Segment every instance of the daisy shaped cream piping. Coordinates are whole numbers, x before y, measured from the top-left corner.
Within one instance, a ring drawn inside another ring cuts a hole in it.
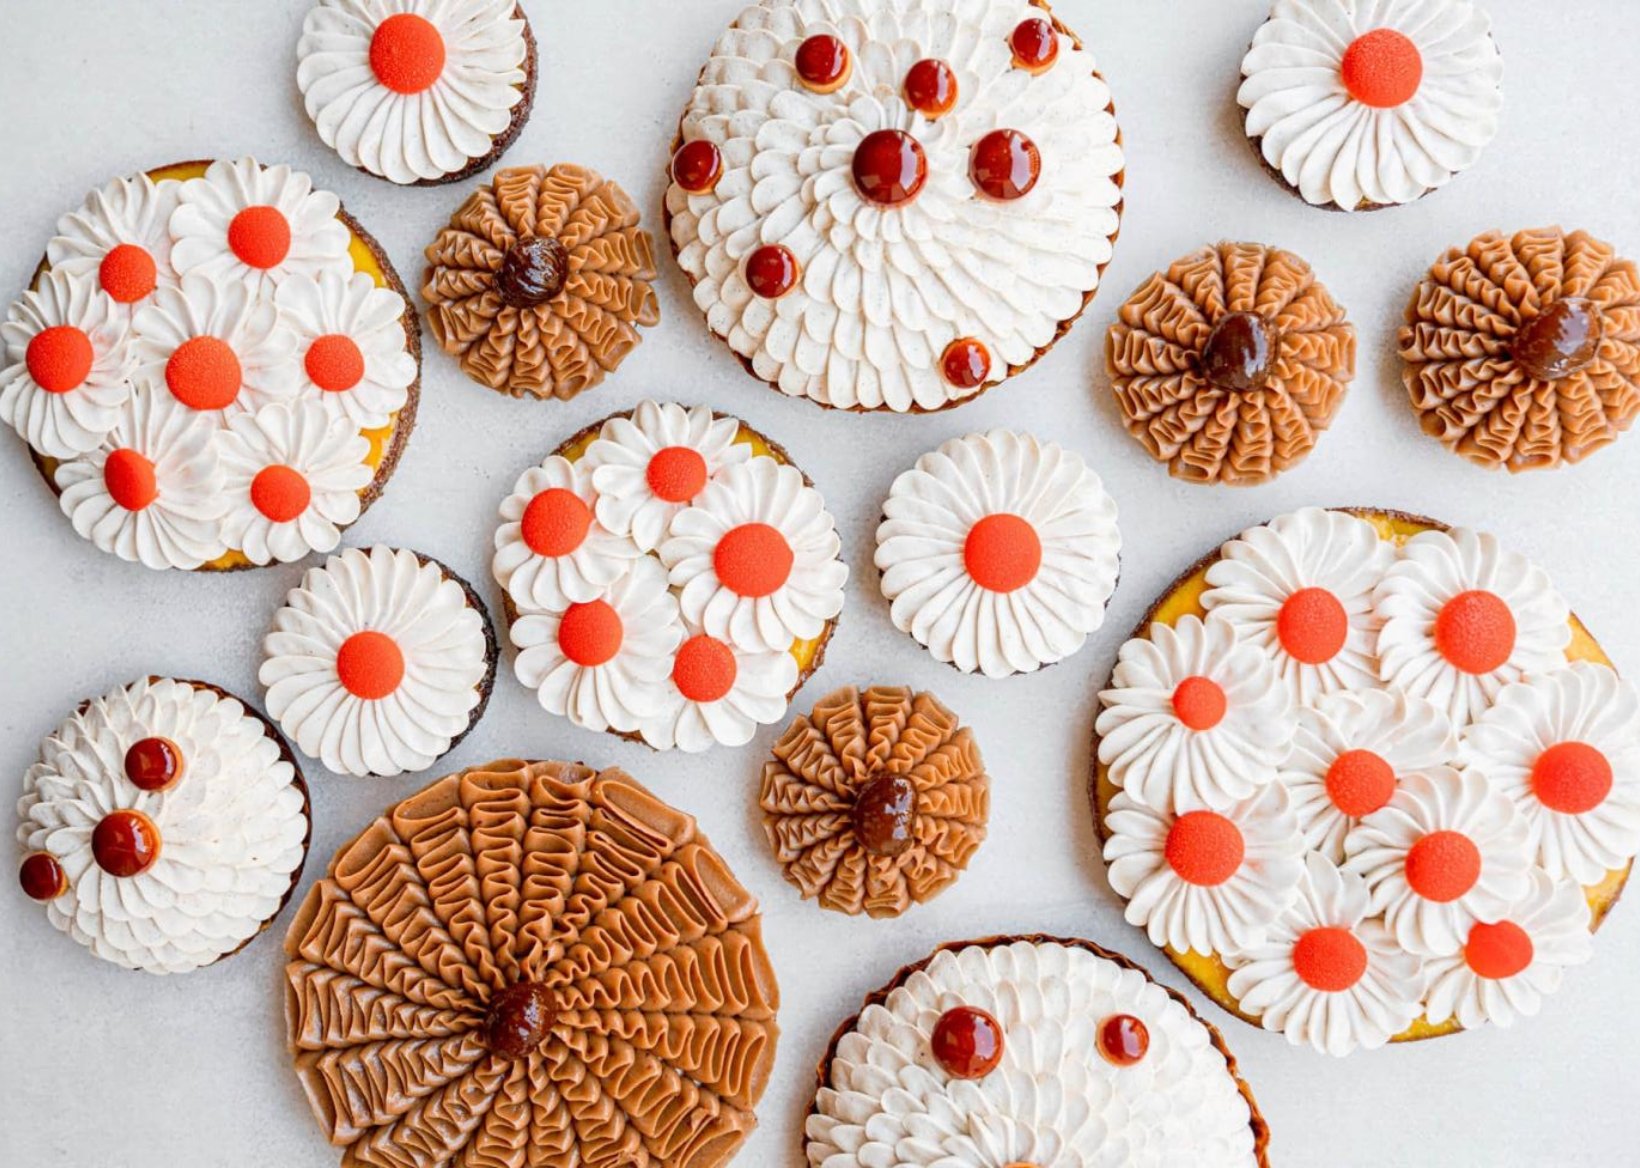
[[[1426,1010],[1428,1020],[1436,1025],[1454,1019],[1467,1030],[1488,1022],[1507,1028],[1518,1018],[1537,1015],[1544,997],[1557,991],[1566,968],[1586,963],[1592,955],[1589,906],[1580,887],[1570,881],[1556,881],[1541,869],[1532,869],[1528,892],[1500,921],[1471,925],[1460,951],[1430,963]]]
[[[235,413],[294,398],[299,389],[293,337],[273,301],[242,280],[223,282],[192,272],[184,276],[178,288],[159,288],[133,319],[134,382],[141,391],[173,398],[192,411]]]
[[[414,552],[377,545],[367,551],[349,547],[304,574],[301,583],[289,592],[264,641],[264,659],[258,676],[267,690],[268,712],[304,752],[338,773],[387,776],[427,769],[467,730],[484,702],[490,668],[486,617],[471,604],[463,586],[433,562],[423,562]]]
[[[1534,861],[1555,878],[1569,877],[1585,887],[1600,883],[1611,872],[1624,868],[1640,849],[1640,695],[1606,666],[1580,661],[1563,670],[1533,676],[1504,688],[1491,708],[1464,732],[1461,762],[1515,802],[1527,824]]]
[[[1342,689],[1358,690],[1377,686],[1377,617],[1372,608],[1372,592],[1395,559],[1395,549],[1367,522],[1344,513],[1309,507],[1251,529],[1223,546],[1222,558],[1210,567],[1202,607],[1235,627],[1240,640],[1258,645],[1274,662],[1281,679],[1298,703],[1312,703],[1322,694]]]
[[[1144,927],[1153,944],[1209,955],[1258,945],[1294,899],[1303,870],[1303,844],[1287,795],[1278,785],[1268,784],[1256,795],[1221,811],[1195,810],[1178,815],[1150,809],[1123,790],[1112,799],[1104,823],[1107,835],[1103,853],[1112,890],[1127,901],[1124,917],[1131,924]]]
[[[655,550],[666,536],[672,518],[682,510],[727,466],[747,461],[754,453],[748,444],[736,441],[741,424],[734,418],[716,416],[707,408],[643,401],[629,417],[617,416],[606,421],[584,457],[597,493],[597,515],[604,528],[628,536],[645,552]]]
[[[54,271],[47,272],[35,287],[13,302],[0,329],[0,419],[13,427],[33,449],[48,457],[66,458],[97,448],[117,422],[131,391],[128,377],[132,360],[127,315],[91,282]]]
[[[1502,58],[1492,38],[1488,13],[1468,0],[1275,0],[1269,21],[1260,28],[1243,63],[1239,103],[1247,110],[1246,133],[1258,143],[1263,159],[1310,203],[1347,210],[1408,203],[1443,185],[1474,162],[1497,132],[1502,104]]]
[[[117,178],[89,194],[81,208],[63,215],[47,248],[47,261],[52,270],[80,279],[89,278],[117,303],[132,310],[147,300],[157,286],[175,286],[178,277],[171,263],[170,218],[178,204],[179,181],[167,180],[156,182],[143,173],[125,178]]]
[[[638,732],[646,719],[662,716],[667,707],[673,656],[683,636],[677,602],[668,589],[665,571],[648,557],[633,560],[630,568],[598,597],[569,605],[561,612],[524,614],[511,626],[511,639],[519,651],[515,661],[515,674],[525,686],[536,691],[541,707],[587,728],[627,734]]]
[[[404,298],[359,271],[347,276],[326,270],[315,280],[292,276],[281,283],[274,298],[284,324],[292,331],[299,369],[298,394],[317,397],[333,418],[358,429],[384,428],[407,403],[409,387],[419,374],[415,357],[408,351],[403,317],[407,307]]]
[[[671,523],[670,536],[658,548],[685,620],[713,636],[752,651],[786,651],[797,641],[817,638],[842,609],[848,569],[840,557],[841,544],[834,521],[818,493],[797,468],[768,457],[726,467]]]
[[[494,536],[493,576],[514,602],[528,610],[561,613],[572,604],[598,600],[642,554],[629,538],[612,533],[595,518],[592,476],[583,461],[573,462],[554,454],[537,467],[525,471],[500,507],[501,523]]]
[[[1383,808],[1394,795],[1399,776],[1451,764],[1458,754],[1458,737],[1444,712],[1430,703],[1396,691],[1370,690],[1357,693],[1342,692],[1325,696],[1312,707],[1301,707],[1291,746],[1279,778],[1290,794],[1307,846],[1336,862],[1343,862],[1345,837],[1360,819]]]
[[[895,625],[929,649],[938,660],[995,678],[1031,672],[1073,654],[1103,622],[1106,603],[1116,587],[1121,543],[1116,506],[1099,479],[1075,453],[1025,433],[997,430],[948,441],[897,478],[884,504],[875,557]]]
[[[788,651],[748,651],[697,630],[687,630],[673,657],[662,712],[642,722],[641,733],[646,742],[660,751],[675,748],[694,753],[715,745],[740,746],[750,741],[758,726],[778,723],[787,713],[789,693],[797,686],[799,670],[796,658]]]
[[[1109,688],[1099,695],[1104,708],[1098,717],[1099,761],[1108,768],[1111,781],[1137,803],[1165,813],[1198,809],[1222,810],[1246,800],[1274,782],[1288,746],[1292,704],[1262,652],[1237,640],[1233,626],[1213,616],[1205,621],[1186,614],[1175,625],[1153,622],[1148,637],[1134,637],[1122,646]]]
[[[1404,777],[1387,806],[1367,817],[1345,838],[1346,870],[1364,878],[1372,892],[1372,905],[1402,948],[1426,957],[1442,957],[1459,951],[1473,923],[1501,920],[1527,891],[1530,863],[1526,822],[1506,796],[1492,789],[1482,776],[1441,767]]]
[[[284,165],[265,167],[249,157],[234,161],[212,161],[204,176],[183,183],[178,193],[179,204],[168,225],[174,241],[170,260],[180,277],[197,272],[222,285],[239,284],[252,293],[270,289],[291,274],[316,278],[327,269],[347,277],[354,269],[349,253],[350,231],[338,217],[341,202],[334,193],[314,189],[310,176]]]
[[[218,442],[228,508],[223,524],[223,540],[255,564],[295,561],[314,551],[329,552],[340,542],[340,529],[357,520],[361,509],[360,492],[371,484],[374,470],[367,463],[371,443],[354,429],[339,429],[319,403],[309,400],[268,406],[254,414],[240,414],[230,419]]]
[[[1341,871],[1324,857],[1311,851],[1305,855],[1305,872],[1294,904],[1270,927],[1263,941],[1225,956],[1232,969],[1227,988],[1242,1010],[1257,1017],[1265,1029],[1284,1033],[1292,1045],[1307,1045],[1327,1055],[1344,1056],[1358,1048],[1377,1049],[1405,1030],[1420,1014],[1425,975],[1423,960],[1401,950],[1381,921],[1370,917],[1370,894],[1360,877]]]

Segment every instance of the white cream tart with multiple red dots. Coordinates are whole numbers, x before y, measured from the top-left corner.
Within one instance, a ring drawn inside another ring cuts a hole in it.
[[[1126,914],[1213,998],[1240,1016],[1332,1056],[1534,1013],[1618,897],[1640,845],[1640,695],[1619,676],[1541,570],[1486,535],[1385,512],[1308,510],[1282,517],[1229,541],[1180,579],[1122,651],[1097,724],[1096,815],[1113,888],[1128,901]]]
[[[226,957],[245,945],[277,914],[300,876],[309,832],[306,788],[282,740],[261,717],[223,691],[198,683],[148,678],[87,702],[44,740],[38,761],[25,774],[17,835],[23,853],[17,875],[25,894],[44,905],[49,921],[106,961],[158,974],[187,972]]]
[[[1041,4],[1020,0],[761,0],[745,9],[717,44],[682,121],[666,204],[672,242],[709,325],[756,376],[792,396],[848,410],[931,411],[966,401],[1038,360],[1091,301],[1119,230],[1124,159],[1109,91],[1083,46]]]
[[[489,617],[466,583],[438,563],[414,552],[377,545],[368,549],[348,548],[308,571],[287,596],[263,642],[264,658],[258,677],[267,689],[268,712],[303,752],[339,774],[387,776],[425,770],[455,745],[482,716],[493,681],[497,652]]]
[[[942,660],[965,672],[1001,677],[1031,672],[1070,656],[1103,624],[1105,607],[1117,584],[1121,543],[1116,506],[1100,480],[1076,453],[1023,432],[999,430],[949,440],[896,479],[883,506],[875,559],[894,623]]]
[[[505,595],[519,680],[535,691],[543,708],[587,728],[640,738],[657,749],[703,750],[715,744],[743,746],[760,726],[780,721],[798,684],[816,668],[841,608],[847,571],[834,521],[818,493],[779,449],[738,421],[702,408],[647,401],[584,432],[522,475],[501,507],[492,570]]]

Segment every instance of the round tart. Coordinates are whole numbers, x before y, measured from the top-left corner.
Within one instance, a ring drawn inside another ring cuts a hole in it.
[[[1414,291],[1399,338],[1406,388],[1422,429],[1455,452],[1483,466],[1516,472],[1574,464],[1616,440],[1640,414],[1640,268],[1585,232],[1546,228],[1506,236],[1492,231],[1444,254]]]
[[[290,751],[271,723],[225,691],[204,683],[148,677],[86,702],[43,741],[38,759],[24,775],[17,836],[22,852],[17,876],[25,894],[43,905],[48,921],[106,961],[155,974],[184,973],[216,962],[242,949],[277,916],[299,881],[310,834],[307,788]]]
[[[959,404],[1032,365],[1053,346],[1092,300],[1120,226],[1124,158],[1109,90],[1080,41],[1041,4],[1022,0],[974,0],[955,6],[934,0],[854,0],[822,6],[801,0],[760,0],[747,8],[716,45],[681,122],[666,200],[669,236],[712,332],[723,338],[752,374],[789,395],[848,410],[931,411]]]
[[[509,396],[568,399],[601,383],[640,343],[639,327],[659,322],[652,240],[640,224],[640,210],[623,188],[585,167],[563,164],[505,169],[469,197],[427,249],[422,291],[433,336],[470,379]]]
[[[11,305],[0,331],[0,417],[22,435],[76,532],[103,551],[154,569],[230,570],[298,559],[337,547],[343,530],[381,495],[413,427],[419,395],[420,332],[403,286],[378,244],[305,174],[248,159],[180,164],[110,183],[62,218],[32,287]]]
[[[805,1125],[805,1163],[815,1168],[850,1163],[943,1168],[1092,1168],[1106,1165],[1145,1168],[1184,1164],[1237,1168],[1268,1165],[1269,1130],[1219,1033],[1196,1015],[1184,997],[1152,981],[1139,966],[1090,942],[1034,936],[947,944],[869,996],[862,1011],[839,1028],[819,1069],[819,1090]]]
[[[1379,0],[1275,0],[1268,21],[1260,28],[1243,63],[1238,102],[1246,110],[1245,129],[1269,172],[1311,205],[1350,212],[1415,202],[1474,163],[1497,133],[1503,101],[1503,64],[1486,10],[1467,0],[1422,0],[1408,5]]]
[[[1192,482],[1241,486],[1263,484],[1306,458],[1339,411],[1355,371],[1356,336],[1343,311],[1300,256],[1260,244],[1221,243],[1190,254],[1146,281],[1121,308],[1107,336],[1105,364],[1126,429],[1175,477]]]
[[[974,735],[935,696],[902,687],[874,686],[862,692],[849,686],[823,698],[809,715],[797,717],[773,747],[773,758],[764,764],[760,798],[765,830],[788,881],[823,908],[878,918],[899,916],[913,905],[931,900],[955,881],[985,838],[991,786]]]
[[[1075,653],[1101,625],[1119,576],[1121,541],[1115,502],[1078,454],[1024,432],[996,430],[949,440],[897,477],[883,506],[874,559],[895,626],[958,670],[997,678],[1032,672]]]
[[[430,185],[462,180],[494,164],[519,136],[531,113],[537,78],[536,46],[524,8],[513,0],[413,0],[387,5],[374,0],[319,0],[306,15],[297,49],[297,82],[321,139],[352,167],[401,185]]]
[[[268,711],[303,752],[339,774],[385,776],[426,770],[463,739],[484,713],[493,684],[499,648],[489,615],[472,587],[439,562],[412,551],[378,545],[367,549],[347,548],[308,571],[287,596],[264,640],[259,679],[267,689]]]
[[[1486,535],[1395,512],[1306,509],[1245,532],[1205,557],[1167,591],[1121,651],[1097,721],[1093,805],[1112,888],[1127,901],[1127,913],[1206,994],[1239,1017],[1333,1056],[1535,1014],[1566,968],[1588,959],[1590,937],[1620,896],[1640,843],[1640,695],[1625,682],[1540,569]]]
[[[514,671],[548,712],[664,750],[700,751],[715,745],[743,746],[759,728],[784,718],[791,696],[819,666],[842,608],[847,571],[834,521],[819,493],[781,448],[737,419],[703,408],[648,401],[581,431],[521,477],[501,505],[492,566],[517,654]]]
[[[345,1164],[390,1163],[408,1168],[559,1163],[595,1167],[718,1168],[731,1159],[756,1123],[753,1111],[772,1072],[778,1036],[776,978],[762,941],[759,909],[688,815],[664,804],[623,772],[567,763],[503,760],[444,778],[390,809],[338,852],[325,878],[313,886],[286,934],[286,1008],[289,1047],[312,1110]]]

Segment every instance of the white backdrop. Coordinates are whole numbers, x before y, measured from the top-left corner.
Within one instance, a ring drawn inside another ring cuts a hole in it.
[[[954,413],[907,419],[831,414],[759,386],[706,330],[663,243],[662,322],[610,383],[568,404],[508,401],[467,381],[436,347],[426,355],[420,422],[389,491],[349,538],[417,547],[484,585],[494,509],[518,471],[587,423],[653,394],[733,411],[789,447],[838,515],[853,576],[840,629],[800,708],[843,683],[879,681],[930,687],[974,726],[995,782],[991,836],[964,877],[937,902],[881,924],[820,912],[784,883],[762,837],[754,791],[774,727],[741,750],[663,757],[543,714],[505,666],[487,716],[458,751],[421,779],[352,780],[310,766],[315,832],[304,888],[341,844],[388,804],[446,771],[506,754],[619,764],[693,814],[759,897],[784,999],[778,1069],[740,1163],[758,1168],[796,1166],[799,1128],[827,1037],[868,991],[942,940],[1036,929],[1088,937],[1132,955],[1173,986],[1183,981],[1121,916],[1098,859],[1083,794],[1095,701],[1122,636],[1182,567],[1236,530],[1302,504],[1381,504],[1491,528],[1544,565],[1621,666],[1640,674],[1640,614],[1632,605],[1640,489],[1640,433],[1574,470],[1509,479],[1471,467],[1421,435],[1400,389],[1393,331],[1412,285],[1441,251],[1491,227],[1580,226],[1640,254],[1640,133],[1631,47],[1640,40],[1640,3],[1489,0],[1508,63],[1504,130],[1478,166],[1417,206],[1354,218],[1310,210],[1263,175],[1243,139],[1233,102],[1239,58],[1265,11],[1265,0],[1062,0],[1058,12],[1089,41],[1113,88],[1129,153],[1127,217],[1106,287],[1077,328],[1033,371]],[[315,136],[294,88],[295,46],[306,0],[0,0],[0,302],[21,291],[59,215],[110,177],[179,159],[244,154],[299,165],[341,195],[417,287],[423,248],[468,188],[399,189],[346,168]],[[286,1063],[281,1013],[279,923],[245,952],[219,967],[166,980],[118,971],[59,935],[7,879],[0,904],[0,1159],[10,1164],[111,1168],[335,1164]],[[1640,1014],[1632,1005],[1640,907],[1618,909],[1585,967],[1527,1024],[1330,1061],[1232,1019],[1193,996],[1235,1049],[1271,1123],[1278,1165],[1416,1166],[1633,1163],[1640,1136],[1632,1077]],[[1102,475],[1122,509],[1125,572],[1104,632],[1068,662],[1033,677],[987,682],[945,668],[892,628],[870,564],[877,508],[895,474],[945,438],[999,425],[1027,427],[1076,447]],[[1359,378],[1335,426],[1308,462],[1273,485],[1236,492],[1174,484],[1121,429],[1099,363],[1114,308],[1154,268],[1221,236],[1277,243],[1309,258],[1360,329]],[[80,699],[147,672],[212,679],[257,703],[256,646],[297,565],[216,578],[153,573],[103,556],[73,535],[15,438],[0,435],[1,771],[14,790],[40,739]],[[700,64],[740,0],[525,0],[542,50],[536,112],[506,163],[574,161],[597,167],[632,190],[658,237],[667,148]]]

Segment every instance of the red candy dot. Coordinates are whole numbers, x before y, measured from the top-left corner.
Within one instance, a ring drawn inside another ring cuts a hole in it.
[[[976,188],[992,200],[1006,201],[1021,198],[1033,189],[1041,175],[1041,157],[1038,148],[1030,138],[1017,130],[1001,129],[987,133],[973,148],[970,163],[970,177]]]
[[[527,546],[536,554],[547,557],[558,557],[570,554],[582,545],[586,538],[593,520],[593,513],[586,503],[572,491],[562,488],[550,488],[536,494],[527,505],[521,521],[521,534]]]
[[[1057,59],[1059,48],[1058,36],[1050,20],[1042,18],[1030,18],[1021,22],[1011,34],[1010,43],[1015,65],[1033,73],[1041,73],[1051,68]]]
[[[1359,819],[1379,810],[1389,802],[1395,792],[1396,778],[1393,769],[1385,759],[1370,750],[1349,750],[1338,755],[1330,766],[1325,777],[1325,786],[1331,802],[1346,816]]]
[[[708,470],[704,457],[697,451],[688,447],[674,446],[661,449],[652,456],[646,469],[646,481],[657,498],[670,503],[684,503],[694,498],[706,485]]]
[[[1535,950],[1530,936],[1518,925],[1508,920],[1490,924],[1476,923],[1471,928],[1464,950],[1465,962],[1478,977],[1497,980],[1513,977],[1526,969],[1532,962]]]
[[[700,634],[687,639],[678,650],[672,672],[673,681],[681,694],[689,701],[702,703],[718,701],[732,690],[737,674],[737,664],[732,650],[726,643],[704,634]]]
[[[1141,1062],[1149,1050],[1149,1030],[1141,1019],[1131,1015],[1119,1014],[1105,1018],[1100,1024],[1096,1039],[1097,1048],[1102,1057],[1117,1067],[1129,1067]]]
[[[1445,830],[1432,833],[1421,838],[1409,849],[1405,862],[1405,877],[1413,892],[1425,899],[1439,903],[1448,903],[1459,899],[1472,889],[1480,877],[1482,864],[1481,854],[1473,841],[1460,832]]]
[[[970,528],[964,543],[964,561],[967,572],[980,587],[992,592],[1009,593],[1027,585],[1036,577],[1042,562],[1042,545],[1037,532],[1029,522],[1014,514],[999,513],[983,517]]]
[[[601,666],[615,657],[624,641],[623,623],[614,608],[604,600],[572,604],[561,619],[558,636],[559,648],[571,662],[586,667]]]
[[[766,597],[779,590],[789,579],[795,560],[794,552],[785,538],[775,527],[760,523],[748,523],[731,529],[721,537],[714,552],[714,570],[721,583],[736,595],[751,598]]]
[[[916,63],[908,70],[903,87],[905,100],[909,106],[930,119],[936,119],[951,112],[958,100],[958,83],[955,73],[945,61],[937,59],[924,59]]]
[[[852,161],[852,172],[856,188],[864,200],[886,207],[900,206],[913,200],[925,184],[928,174],[926,157],[920,143],[910,135],[900,130],[878,130],[866,136],[858,146]]]
[[[709,141],[702,139],[686,143],[678,149],[673,158],[672,175],[675,182],[687,192],[695,194],[707,193],[713,190],[722,176],[723,166],[721,154],[717,146]]]
[[[309,347],[304,357],[305,372],[314,385],[325,392],[340,392],[354,389],[363,379],[366,371],[364,357],[358,345],[351,337],[341,334],[328,334],[316,338]]]
[[[94,359],[94,351],[89,336],[81,329],[68,325],[56,325],[44,329],[31,338],[26,348],[25,363],[29,375],[41,389],[54,394],[68,393],[82,385],[90,373]]]
[[[1455,596],[1442,607],[1436,618],[1433,635],[1437,649],[1448,662],[1460,671],[1474,675],[1490,673],[1506,664],[1512,654],[1516,640],[1516,622],[1507,604],[1492,592],[1474,589]]]
[[[413,94],[425,91],[439,79],[445,66],[446,50],[443,38],[436,26],[421,16],[410,13],[401,13],[389,17],[378,26],[372,38],[369,54],[371,68],[378,80],[387,88],[401,94]]]
[[[765,299],[778,299],[792,290],[798,282],[800,272],[798,262],[790,250],[781,244],[762,246],[753,251],[747,259],[746,276],[748,285],[755,294]]]
[[[105,488],[115,503],[126,510],[134,512],[143,510],[158,498],[158,489],[154,464],[146,457],[131,448],[119,448],[110,453],[104,464],[104,478]]]
[[[797,74],[805,87],[822,94],[834,92],[845,84],[851,71],[850,53],[846,45],[836,36],[822,34],[807,38],[798,48],[795,58]]]
[[[1171,701],[1176,716],[1190,730],[1202,732],[1212,729],[1221,722],[1228,710],[1227,695],[1219,684],[1204,676],[1191,676],[1183,680],[1175,689]]]
[[[1364,34],[1349,45],[1342,60],[1341,75],[1344,85],[1352,97],[1363,104],[1377,108],[1393,108],[1408,102],[1418,92],[1423,74],[1423,61],[1417,46],[1405,35],[1393,29],[1381,28]]]
[[[299,518],[307,509],[311,501],[311,488],[306,478],[294,468],[283,465],[270,465],[259,471],[251,480],[250,493],[252,504],[259,513],[274,523],[286,523]]]
[[[116,302],[128,304],[142,300],[153,292],[157,284],[157,265],[149,252],[137,245],[123,243],[115,246],[106,253],[99,266],[99,283],[103,290]]]
[[[1219,886],[1230,879],[1240,867],[1245,857],[1245,841],[1238,827],[1225,816],[1201,809],[1178,816],[1169,830],[1164,849],[1165,859],[1176,874],[1187,883],[1205,887]]]
[[[1339,927],[1322,927],[1308,930],[1298,940],[1291,954],[1295,973],[1310,987],[1323,993],[1341,993],[1355,986],[1365,973],[1368,965],[1368,955],[1364,946],[1348,929]]]
[[[967,390],[977,389],[989,378],[991,370],[991,358],[988,350],[982,342],[974,338],[958,338],[948,345],[941,357],[941,372],[946,382],[956,388]]]
[[[351,635],[341,645],[337,655],[336,668],[341,685],[351,694],[363,700],[380,700],[395,692],[403,680],[405,669],[405,660],[401,649],[391,637],[378,631],[366,630]]]
[[[1600,806],[1611,792],[1614,782],[1614,772],[1609,760],[1601,751],[1583,742],[1569,741],[1553,745],[1539,755],[1532,768],[1531,783],[1537,799],[1550,810],[1571,815],[1584,814]]]
[[[980,1079],[994,1071],[1003,1057],[1004,1034],[1000,1023],[985,1010],[963,1006],[946,1011],[937,1021],[930,1040],[931,1052],[942,1067],[952,1076],[961,1079]]]
[[[158,858],[162,845],[159,831],[151,819],[138,810],[121,810],[112,812],[101,819],[93,830],[91,843],[94,859],[101,868],[113,876],[123,878],[136,876],[147,870]]]
[[[1294,592],[1283,604],[1277,616],[1277,634],[1281,645],[1290,656],[1303,664],[1318,665],[1333,659],[1343,649],[1349,630],[1347,614],[1342,604],[1333,593],[1324,588],[1310,587]]]
[[[161,737],[148,737],[133,743],[126,752],[123,761],[124,772],[129,781],[141,790],[156,791],[167,789],[179,781],[185,763],[180,748],[171,740]]]
[[[291,242],[291,230],[288,220],[277,208],[265,205],[258,205],[245,208],[236,214],[229,226],[227,237],[230,248],[241,261],[253,268],[264,270],[273,268],[283,261],[289,253]]]
[[[26,895],[37,901],[47,901],[61,895],[69,887],[66,875],[60,863],[52,856],[42,851],[26,856],[19,870],[19,883]]]
[[[165,372],[167,385],[174,397],[184,405],[199,411],[223,409],[234,402],[242,385],[242,369],[236,353],[227,343],[214,336],[197,336],[182,343],[168,359]]]

